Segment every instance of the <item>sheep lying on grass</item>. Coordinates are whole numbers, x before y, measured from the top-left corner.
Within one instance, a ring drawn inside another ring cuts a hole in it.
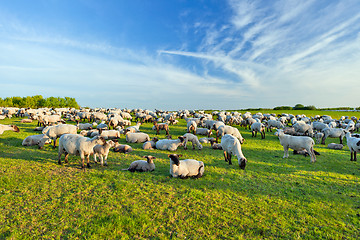
[[[199,142],[204,144],[209,143],[211,143],[211,140],[214,140],[215,142],[215,138],[211,137],[212,138],[206,137],[202,138],[201,139],[200,137]]]
[[[200,143],[198,139],[194,134],[190,133],[187,133],[182,136],[185,138],[184,145],[184,149],[187,149],[187,145],[189,141],[190,143],[191,141],[193,149],[195,149],[195,144],[200,151],[203,147]]]
[[[156,142],[159,140],[157,139],[159,138],[155,137],[150,141],[148,141],[143,144],[142,148],[145,150],[154,150],[156,147]]]
[[[238,160],[239,167],[242,169],[245,169],[247,161],[242,152],[240,141],[235,137],[229,134],[226,134],[222,137],[221,142],[221,146],[224,151],[224,154],[225,160],[227,163],[228,161],[230,166],[232,164],[231,159],[231,155],[233,155],[237,156]]]
[[[0,124],[0,135],[3,134],[4,131],[10,130],[15,132],[19,132],[20,130],[17,126],[13,125],[4,125]]]
[[[143,143],[150,140],[150,138],[148,134],[140,132],[133,133],[129,132],[127,132],[126,135],[126,142],[133,143]]]
[[[356,137],[351,136],[351,133],[349,132],[347,132],[346,135],[347,144],[350,150],[351,154],[350,162],[351,161],[357,161],[357,152],[360,152],[360,139]]]
[[[199,161],[192,159],[179,160],[179,158],[183,155],[171,154],[167,156],[170,158],[170,175],[173,177],[178,177],[182,179],[185,179],[189,177],[195,178],[199,178],[203,176],[204,170],[204,163],[201,161]]]
[[[68,160],[68,156],[69,154],[76,155],[80,155],[81,160],[82,164],[82,168],[85,168],[85,156],[87,159],[87,167],[90,168],[90,163],[89,156],[93,153],[93,149],[95,145],[100,144],[105,144],[105,140],[104,138],[100,136],[96,136],[92,139],[75,134],[65,134],[60,137],[59,142],[58,164],[62,165],[61,160],[61,155],[65,153],[65,161],[67,164]]]
[[[202,128],[197,128],[195,132],[196,132],[196,135],[204,135],[208,137],[210,137],[211,134],[212,136],[212,129]]]
[[[31,135],[25,138],[22,143],[23,146],[31,146],[38,145],[39,149],[43,149],[42,148],[45,144],[49,144],[51,143],[51,139],[47,136],[43,134],[40,134],[36,135]]]
[[[107,140],[105,144],[101,145],[96,145],[93,147],[94,157],[94,162],[97,163],[97,161],[96,157],[99,157],[100,159],[101,166],[104,166],[104,159],[105,161],[105,166],[107,166],[107,159],[110,148],[114,147],[116,143],[111,140]]]
[[[149,155],[148,156],[144,156],[142,157],[147,159],[147,161],[143,160],[138,160],[134,161],[130,164],[129,168],[125,169],[121,169],[123,170],[127,170],[133,172],[137,171],[139,172],[143,172],[154,171],[155,169],[155,165],[153,161],[153,160],[157,158]]]
[[[114,140],[115,141],[114,152],[124,153],[126,154],[132,152],[133,150],[131,146],[123,144],[120,144]]]
[[[183,145],[183,143],[185,139],[183,136],[179,136],[178,139],[174,140],[170,139],[163,139],[156,142],[156,149],[163,150],[176,151],[179,146]]]
[[[210,139],[210,141],[212,149],[218,150],[222,150],[222,148],[221,144],[217,143],[216,143],[215,139]]]
[[[327,147],[327,148],[337,150],[342,150],[343,146],[342,144],[330,143],[329,143]]]
[[[305,149],[309,154],[311,158],[311,162],[315,162],[316,160],[315,154],[314,152],[314,148],[313,148],[315,144],[313,139],[309,137],[305,136],[293,136],[285,134],[284,134],[283,130],[278,129],[275,135],[279,137],[280,143],[283,146],[284,150],[284,154],[283,158],[288,158],[289,155],[288,150],[290,148],[297,151],[301,151]]]

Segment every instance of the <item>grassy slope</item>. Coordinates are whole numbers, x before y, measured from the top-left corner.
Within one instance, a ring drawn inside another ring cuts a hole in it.
[[[46,146],[44,150],[39,150],[35,147],[21,147],[21,140],[33,133],[34,124],[21,124],[17,118],[10,120],[1,120],[2,124],[16,123],[21,129],[21,133],[5,132],[0,138],[0,239],[39,238],[47,239],[52,238],[70,239],[83,238],[99,239],[140,238],[179,239],[184,238],[197,239],[282,238],[297,239],[310,238],[355,239],[360,237],[360,173],[359,162],[349,162],[350,153],[347,147],[340,151],[330,150],[318,144],[315,149],[321,153],[315,164],[311,164],[309,158],[290,154],[290,159],[282,160],[283,150],[278,140],[273,134],[268,134],[265,140],[251,138],[251,134],[248,130],[240,129],[246,141],[243,145],[243,151],[248,160],[246,171],[241,171],[236,164],[230,165],[224,162],[222,152],[213,150],[207,144],[202,151],[180,149],[176,151],[185,157],[205,161],[205,175],[200,179],[179,180],[169,177],[169,162],[166,151],[146,151],[141,149],[142,144],[132,144],[135,151],[127,155],[111,152],[109,156],[109,167],[101,167],[92,163],[93,168],[84,172],[79,169],[78,157],[71,156],[69,165],[57,166],[57,149]],[[147,154],[156,156],[156,171],[149,173],[132,173],[120,170],[127,167],[131,162]],[[171,126],[170,131],[173,136],[182,135],[187,127],[182,119],[178,126]],[[140,128],[155,137],[150,124],[146,124]],[[344,114],[336,112],[331,114],[334,118]],[[339,141],[336,139],[330,139],[326,143]],[[308,111],[308,116],[317,113]],[[122,137],[121,142],[126,143]]]

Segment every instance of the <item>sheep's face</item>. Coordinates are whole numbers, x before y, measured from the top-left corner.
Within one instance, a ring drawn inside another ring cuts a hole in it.
[[[179,166],[180,163],[179,158],[180,157],[183,155],[171,154],[167,156],[171,159],[169,160],[172,160],[175,165]]]
[[[14,132],[20,132],[20,130],[17,126],[13,125],[10,126],[12,127]]]
[[[247,160],[246,158],[241,158],[243,159],[240,159],[239,167],[243,170],[244,170],[246,166]]]

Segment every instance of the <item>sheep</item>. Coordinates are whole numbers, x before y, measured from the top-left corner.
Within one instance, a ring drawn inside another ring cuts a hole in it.
[[[284,134],[283,130],[279,129],[275,134],[279,138],[280,142],[284,149],[284,154],[283,158],[288,158],[289,155],[288,150],[290,148],[297,151],[300,151],[305,149],[309,154],[311,158],[311,162],[315,162],[316,160],[315,154],[314,152],[314,148],[313,148],[315,144],[314,140],[310,137],[306,136],[293,136],[285,134]]]
[[[210,141],[212,149],[218,150],[222,150],[223,149],[221,145],[222,144],[216,143],[214,138],[213,138],[211,139],[210,140]]]
[[[2,135],[4,131],[10,130],[14,132],[20,132],[20,129],[15,125],[6,125],[0,124],[0,135]]]
[[[40,134],[36,135],[31,135],[25,138],[22,143],[23,146],[31,146],[38,145],[39,149],[43,149],[41,148],[46,144],[47,144],[51,143],[51,139],[47,136],[43,134]]]
[[[323,129],[328,127],[328,125],[322,122],[313,122],[312,125],[313,129],[320,131],[324,130]]]
[[[187,133],[182,136],[185,138],[184,145],[184,149],[187,149],[187,143],[190,141],[192,144],[194,150],[195,148],[195,144],[200,151],[203,147],[200,143],[196,135],[189,133]]]
[[[143,144],[142,148],[145,150],[152,150],[156,148],[156,143],[159,139],[156,137],[155,137],[150,141],[148,141]]]
[[[96,145],[93,147],[94,157],[94,162],[97,163],[97,161],[96,157],[98,156],[100,159],[101,166],[104,166],[104,159],[105,161],[105,166],[107,166],[107,158],[109,153],[109,149],[115,146],[115,142],[111,141],[113,140],[109,140],[104,143],[106,144],[100,145]]]
[[[115,141],[114,152],[124,153],[125,154],[132,152],[133,150],[131,146],[123,144],[119,144],[119,143]]]
[[[121,169],[123,170],[127,170],[131,172],[136,172],[134,171],[143,172],[154,171],[155,169],[155,165],[153,161],[153,160],[157,158],[150,155],[146,155],[148,156],[144,156],[142,157],[147,159],[147,161],[143,160],[138,160],[134,161],[130,164],[129,168],[125,169]]]
[[[298,121],[297,123],[293,125],[293,129],[294,128],[296,132],[303,133],[308,136],[313,136],[313,130],[311,126],[312,125],[307,124],[302,121]]]
[[[150,139],[149,135],[145,133],[139,132],[133,133],[129,132],[127,133],[126,134],[126,142],[133,143],[143,143],[150,140]]]
[[[231,156],[234,155],[238,158],[238,163],[240,168],[244,170],[246,166],[247,160],[243,154],[242,151],[240,141],[235,137],[229,134],[225,134],[221,139],[221,146],[224,151],[224,156],[227,163],[228,161],[230,166],[232,164],[231,160]]]
[[[138,123],[134,126],[131,126],[125,129],[126,132],[137,133],[135,132],[140,132],[139,127],[140,129],[141,123],[142,122],[136,122]]]
[[[163,139],[156,142],[156,149],[164,150],[175,151],[176,151],[179,146],[183,145],[183,143],[185,139],[183,136],[179,136],[178,139],[174,140],[170,139]]]
[[[342,144],[330,143],[329,143],[327,147],[327,148],[337,150],[342,150],[343,146]]]
[[[216,135],[217,135],[216,141],[218,142],[219,135],[220,137],[224,136],[225,134],[229,134],[239,139],[240,143],[242,144],[245,140],[242,136],[237,128],[230,126],[224,125],[219,127]]]
[[[154,124],[153,122],[156,132],[157,136],[159,134],[160,130],[164,130],[166,133],[166,135],[169,135],[169,125],[166,123],[160,123],[160,124],[155,121],[154,120]]]
[[[77,128],[75,125],[63,124],[59,124],[61,125],[49,126],[45,127],[42,132],[42,133],[47,135],[53,142],[54,143],[53,148],[57,147],[56,146],[56,140],[64,134],[76,134],[77,132]]]
[[[322,137],[322,141],[321,144],[325,144],[325,142],[326,138],[330,137],[331,138],[339,138],[340,140],[340,144],[343,144],[343,138],[345,137],[346,131],[344,129],[338,128],[326,128],[322,130],[322,133],[325,135]]]
[[[360,139],[355,137],[352,137],[350,132],[347,132],[346,135],[347,144],[351,153],[351,156],[350,161],[357,161],[357,152],[360,152]]]
[[[45,128],[43,127],[36,127],[35,126],[34,131],[41,131]]]
[[[32,123],[33,120],[31,119],[23,119],[22,118],[21,123]]]
[[[204,135],[208,137],[210,137],[211,134],[212,136],[212,129],[202,128],[197,128],[195,132],[196,135]]]
[[[215,142],[215,138],[203,137],[205,138],[201,138],[200,137],[199,142],[204,144],[207,143],[212,143],[209,141],[214,140]]]
[[[61,120],[61,116],[59,115],[43,115],[45,116],[40,116],[39,121],[39,123],[42,123],[44,127],[45,126],[49,126],[50,124],[54,124],[60,122]]]
[[[196,134],[197,128],[197,123],[195,121],[191,120],[192,121],[188,121],[187,124],[187,132],[190,133]]]
[[[179,160],[179,158],[183,155],[171,154],[167,156],[170,158],[170,175],[173,177],[178,177],[182,179],[185,179],[189,177],[195,178],[199,178],[203,176],[204,170],[204,163],[201,161],[199,161],[192,159]]]
[[[58,164],[61,165],[61,155],[65,153],[65,163],[68,163],[68,156],[69,154],[76,155],[80,155],[81,161],[81,167],[85,169],[85,156],[87,159],[87,167],[90,168],[90,163],[89,156],[94,153],[93,151],[93,147],[98,144],[105,144],[105,140],[103,137],[99,136],[94,136],[96,137],[89,139],[91,138],[84,137],[80,135],[74,134],[65,134],[60,137],[59,141]]]
[[[320,143],[322,138],[324,137],[324,133],[320,132],[316,132],[318,133],[315,133],[314,138],[315,136],[316,144],[319,144]]]
[[[77,123],[76,127],[77,126],[79,130],[91,130],[93,126],[91,123],[81,123],[77,122]]]
[[[259,122],[256,122],[252,124],[250,128],[251,128],[252,133],[252,137],[256,137],[258,131],[259,132],[261,133],[261,139],[265,139],[265,125]]]
[[[121,135],[119,131],[117,130],[103,130],[105,131],[101,131],[101,133],[95,131],[91,133],[90,137],[95,137],[93,136],[99,135],[103,137],[105,138],[103,139],[116,139],[120,138]]]

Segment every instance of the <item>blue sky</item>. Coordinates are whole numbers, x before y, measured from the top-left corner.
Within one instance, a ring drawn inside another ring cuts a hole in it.
[[[359,106],[360,76],[360,0],[265,1],[203,0],[194,1],[176,0],[145,0],[117,1],[59,0],[27,1],[0,1],[0,97],[17,96],[30,96],[40,94],[44,96],[75,97],[81,106],[160,109],[172,110],[181,109],[236,109],[258,107],[293,106],[298,103],[320,107]]]

